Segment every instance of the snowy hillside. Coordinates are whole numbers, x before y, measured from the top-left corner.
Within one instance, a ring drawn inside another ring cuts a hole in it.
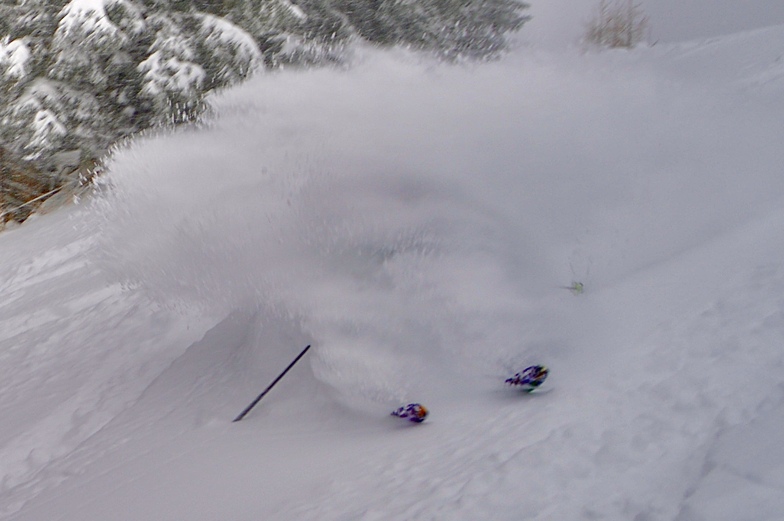
[[[784,211],[783,82],[779,52],[784,26],[703,43],[587,55],[518,51],[495,63],[459,67],[434,64],[401,52],[363,52],[352,69],[265,74],[214,99],[215,118],[200,127],[148,138],[117,151],[97,196],[63,212],[38,218],[0,236],[0,520],[518,520],[779,520],[784,514],[784,453],[778,440],[784,424]],[[551,366],[551,377],[540,395],[521,395],[503,385],[503,379],[535,361]],[[242,423],[230,422],[308,343],[314,348]],[[414,427],[387,416],[393,407],[419,400],[432,410],[427,422]],[[576,297],[562,287],[582,281],[586,292]]]

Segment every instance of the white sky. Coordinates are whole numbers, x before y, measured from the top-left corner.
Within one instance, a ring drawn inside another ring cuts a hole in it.
[[[784,0],[639,0],[639,4],[650,19],[652,41],[671,42],[698,39],[784,23]],[[523,30],[523,36],[535,42],[550,46],[560,47],[575,44],[581,36],[585,22],[589,20],[599,0],[527,0],[531,7],[529,12],[534,18]]]

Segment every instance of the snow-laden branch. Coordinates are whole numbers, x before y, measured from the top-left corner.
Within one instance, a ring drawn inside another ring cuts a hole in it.
[[[5,42],[0,41],[0,67],[5,68],[4,75],[7,77],[18,79],[24,78],[28,74],[27,65],[31,57],[31,52],[27,44],[24,39],[17,39],[10,42]]]
[[[185,94],[189,94],[198,89],[205,79],[205,72],[203,68],[195,63],[180,60],[174,56],[166,57],[161,51],[157,51],[139,65],[139,70],[144,76],[144,85],[142,89],[142,93],[151,97],[157,96],[165,92],[171,92]]]
[[[89,32],[110,33],[115,33],[118,29],[107,16],[106,7],[118,2],[116,0],[72,0],[58,13],[61,18],[58,27],[58,32],[70,33],[77,29]]]

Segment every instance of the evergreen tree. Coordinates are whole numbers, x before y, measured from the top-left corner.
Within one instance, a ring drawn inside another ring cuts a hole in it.
[[[252,38],[224,19],[197,12],[190,3],[161,5],[125,0],[108,0],[104,2],[28,0],[22,5],[2,4],[2,9],[5,35],[0,42],[0,88],[7,102],[0,106],[0,146],[28,160],[43,160],[49,152],[65,147],[81,148],[88,155],[99,156],[115,140],[154,125],[191,120],[203,109],[202,97],[209,90],[236,82],[248,76],[262,56]],[[215,9],[222,3],[202,2],[204,8]]]

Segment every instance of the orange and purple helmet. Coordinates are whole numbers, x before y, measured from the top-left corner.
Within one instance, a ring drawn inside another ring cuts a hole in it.
[[[412,403],[401,407],[400,407],[391,413],[391,415],[408,420],[413,422],[420,423],[424,421],[428,414],[428,411],[426,407],[418,403]]]

